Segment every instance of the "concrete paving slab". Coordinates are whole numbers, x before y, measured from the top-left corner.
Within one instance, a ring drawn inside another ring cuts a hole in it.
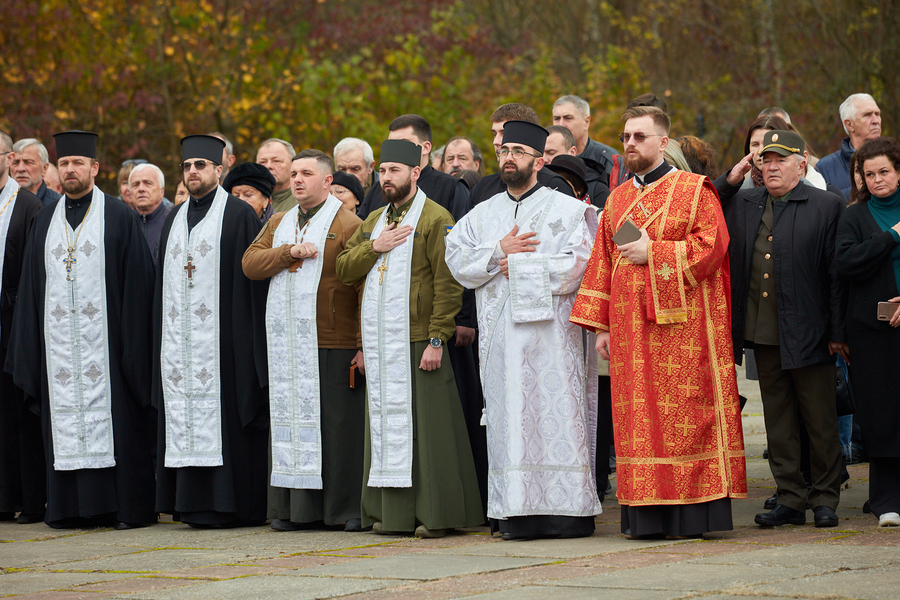
[[[644,548],[657,547],[679,543],[679,541],[659,540],[630,540],[622,536],[612,537],[603,537],[596,535],[587,538],[565,539],[544,539],[520,541],[503,541],[498,539],[497,543],[469,547],[445,549],[440,551],[441,554],[475,556],[521,557],[570,559]],[[433,554],[438,551],[426,550],[423,552]]]
[[[62,566],[68,571],[90,571],[95,570],[137,573],[165,573],[195,567],[231,564],[277,556],[277,551],[265,553],[254,551],[220,551],[201,549],[161,549],[136,552],[132,549],[120,549],[129,552],[113,556],[67,562]],[[101,547],[105,550],[118,549],[114,547]]]
[[[5,521],[0,523],[0,542],[37,541],[56,539],[78,535],[82,530],[63,530],[50,528],[42,522],[38,523],[24,525],[20,525],[14,522]]]
[[[102,582],[107,582],[134,577],[129,574],[105,573],[101,572],[93,573],[49,573],[45,572],[38,576],[33,572],[29,571],[8,572],[0,575],[0,595],[28,594],[52,590],[63,590],[77,586]]]
[[[128,578],[86,585],[77,587],[77,591],[100,592],[118,594],[128,594],[140,592],[147,592],[176,587],[181,587],[202,584],[204,580],[147,576],[137,576],[127,575]]]
[[[758,586],[753,589],[754,593],[775,593],[794,598],[853,598],[857,600],[896,600],[900,595],[900,571],[895,567],[878,567],[848,571],[844,571],[812,577],[805,577],[792,580]]]
[[[266,576],[250,577],[204,583],[193,586],[130,594],[126,597],[130,600],[180,600],[184,599],[199,600],[230,598],[239,598],[243,600],[310,600],[343,596],[382,589],[398,585],[397,581],[378,579],[368,579],[329,577],[288,577],[281,575],[268,575]]]
[[[599,597],[597,590],[557,586],[529,586],[521,588],[468,596],[465,598],[476,598],[480,600],[545,600],[552,597],[565,598],[565,600],[595,600]],[[637,590],[616,591],[615,600],[674,600],[686,597],[680,592]]]
[[[717,592],[808,576],[818,573],[819,569],[805,566],[791,567],[767,567],[743,565],[738,568],[724,568],[718,564],[697,564],[694,560],[676,563],[589,576],[570,580],[566,583],[571,586],[601,588],[644,590],[665,590],[689,592]]]
[[[795,545],[761,549],[754,552],[743,553],[739,555],[710,556],[691,560],[695,564],[738,565],[756,567],[806,567],[823,572],[829,572],[837,570],[858,569],[873,565],[900,565],[900,550],[897,546],[885,547],[833,546],[828,544],[795,544]]]
[[[17,568],[52,567],[64,565],[67,570],[69,564],[87,559],[103,559],[134,552],[133,548],[120,548],[112,546],[102,546],[82,544],[59,544],[51,542],[19,542],[12,546],[3,544],[4,551],[0,561],[0,568],[6,569]],[[76,569],[80,570],[94,570],[92,569]]]
[[[305,569],[294,572],[298,575],[307,576],[333,576],[380,577],[394,579],[404,579],[425,581],[471,574],[501,571],[546,563],[546,560],[536,559],[468,557],[442,554],[438,556],[424,554],[367,559],[366,560]]]

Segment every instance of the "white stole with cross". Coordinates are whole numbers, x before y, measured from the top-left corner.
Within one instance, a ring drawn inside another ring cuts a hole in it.
[[[19,185],[12,177],[8,177],[7,182],[0,192],[0,280],[2,280],[6,244],[9,227],[19,189]],[[2,281],[0,281],[0,292],[2,292]]]
[[[362,338],[367,377],[368,406],[371,443],[371,464],[367,487],[412,487],[413,437],[409,309],[410,282],[415,230],[426,200],[425,194],[419,189],[407,213],[398,226],[410,225],[413,231],[404,242],[388,252],[381,254],[366,278],[361,308]],[[375,240],[386,226],[384,216],[378,219],[371,234],[371,239]],[[389,205],[382,214],[388,215]]]
[[[115,467],[111,402],[112,393],[109,372],[109,357],[104,237],[105,229],[105,194],[94,185],[90,208],[76,233],[66,221],[66,196],[57,203],[47,232],[44,249],[46,284],[44,303],[44,336],[48,382],[50,421],[54,458],[53,468],[58,471]],[[74,245],[71,252],[67,246],[70,241]]]
[[[304,259],[295,272],[285,269],[272,277],[269,284],[266,312],[266,328],[269,371],[269,388],[272,458],[271,486],[298,489],[322,489],[322,439],[316,303],[321,275],[327,234],[342,202],[330,194],[324,204],[304,227],[302,233],[297,231],[299,205],[285,213],[274,234],[272,248],[278,248],[285,244],[294,245],[300,235],[304,241],[312,243],[318,251],[317,257]]]
[[[189,206],[184,206],[174,218],[166,245],[163,271],[161,368],[164,400],[164,417],[166,446],[164,466],[168,468],[223,466],[222,434],[219,321],[220,307],[220,257],[223,217],[228,195],[222,187],[217,187],[215,197],[205,217],[189,232],[187,219]]]

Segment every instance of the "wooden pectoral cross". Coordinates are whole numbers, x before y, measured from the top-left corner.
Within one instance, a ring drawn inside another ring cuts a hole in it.
[[[183,267],[187,274],[189,281],[189,287],[193,287],[192,279],[193,271],[198,268],[192,264],[192,257],[189,256],[187,265]]]

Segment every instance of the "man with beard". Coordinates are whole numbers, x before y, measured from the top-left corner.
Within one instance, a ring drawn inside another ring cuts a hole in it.
[[[362,486],[365,399],[363,381],[349,380],[347,371],[360,361],[359,300],[362,284],[352,287],[340,283],[335,272],[335,260],[362,221],[343,207],[343,203],[330,193],[332,162],[322,151],[310,149],[296,155],[289,169],[295,208],[275,216],[242,257],[244,271],[251,279],[270,279],[266,316],[271,424],[271,474],[268,492],[268,513],[274,529],[284,531],[303,529],[315,523],[343,527],[347,531],[359,531],[360,498]]]
[[[46,523],[55,528],[110,525],[125,529],[157,521],[152,499],[154,487],[148,419],[151,365],[150,357],[151,329],[147,316],[151,310],[153,277],[152,258],[135,213],[122,202],[102,192],[93,182],[99,170],[96,133],[72,131],[55,135],[59,169],[65,196],[37,214],[26,249],[7,361],[16,384],[40,404],[45,454],[48,463]]]
[[[491,132],[495,154],[499,153],[504,133],[504,125],[507,121],[514,120],[526,121],[538,125],[539,121],[538,115],[531,107],[517,103],[510,103],[499,106],[491,116]],[[476,205],[507,190],[507,185],[501,177],[499,172],[483,178],[472,190],[471,194],[472,204]],[[575,197],[570,185],[561,177],[549,169],[542,167],[537,174],[537,182],[543,186],[570,196]]]
[[[38,415],[26,408],[22,390],[14,384],[12,376],[3,370],[6,358],[27,236],[35,215],[44,205],[37,196],[22,188],[9,174],[9,164],[15,159],[12,138],[0,130],[0,273],[3,277],[0,281],[0,521],[14,519],[16,512],[20,512],[16,522],[24,524],[43,520],[46,497],[46,470],[42,445],[41,424]]]
[[[382,144],[380,178],[383,196],[389,205],[372,213],[355,233],[336,261],[337,276],[346,285],[354,286],[365,279],[361,308],[363,359],[359,364],[367,377],[368,404],[362,500],[362,527],[372,526],[376,533],[413,532],[419,537],[441,537],[450,528],[477,526],[484,520],[471,451],[452,369],[443,356],[443,347],[454,333],[454,317],[461,307],[461,286],[455,281],[446,266],[444,238],[454,222],[448,211],[429,199],[416,183],[421,170],[422,147],[406,140],[387,140]]]
[[[604,209],[594,248],[570,320],[597,334],[596,350],[610,362],[619,503],[623,506],[621,529],[630,538],[670,536],[698,537],[707,531],[732,530],[731,498],[746,498],[746,474],[738,395],[729,328],[728,234],[716,192],[707,178],[677,170],[663,160],[670,124],[668,116],[657,107],[632,107],[623,114],[625,166],[637,176],[613,190]]]
[[[480,330],[486,334],[480,348],[485,398],[489,460],[489,484],[488,513],[505,539],[590,536],[594,530],[593,516],[602,512],[593,473],[593,443],[597,417],[597,359],[581,330],[567,320],[587,261],[597,224],[596,212],[585,204],[538,184],[537,173],[544,166],[542,154],[548,131],[537,125],[523,121],[506,121],[500,150],[501,176],[508,189],[480,204],[454,227],[447,239],[447,264],[457,281],[477,292]]]
[[[487,498],[487,469],[486,442],[483,429],[479,424],[483,407],[483,402],[474,345],[477,336],[474,294],[463,292],[462,306],[455,318],[456,325],[455,334],[447,343],[447,354],[454,373],[471,443],[483,500]],[[429,199],[446,209],[456,221],[462,218],[471,208],[468,187],[459,179],[434,169],[429,163],[429,154],[432,142],[432,132],[429,122],[419,115],[409,114],[395,118],[389,126],[388,139],[409,141],[423,149],[419,165],[421,172],[416,184]],[[384,205],[381,186],[372,186],[356,213],[364,219],[375,209]]]
[[[230,195],[218,185],[224,141],[204,134],[182,138],[184,180],[191,198],[171,211],[162,230],[153,311],[154,334],[153,355],[153,403],[159,409],[157,510],[174,514],[194,528],[222,528],[263,523],[266,517],[267,435],[268,425],[264,315],[266,282],[251,282],[242,272],[241,258],[261,228],[259,217],[246,202]]]

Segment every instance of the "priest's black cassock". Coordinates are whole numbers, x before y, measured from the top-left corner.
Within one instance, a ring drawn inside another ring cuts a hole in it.
[[[500,173],[496,173],[485,177],[472,189],[471,194],[472,207],[488,199],[501,192],[506,191],[507,187],[500,177]],[[555,190],[572,197],[575,197],[574,192],[570,184],[560,176],[545,166],[537,173],[537,180],[540,185]]]
[[[153,272],[152,258],[134,211],[118,199],[104,194],[105,208],[104,246],[111,403],[115,459],[115,467],[59,471],[53,468],[54,454],[51,430],[48,382],[44,338],[44,302],[46,291],[45,242],[57,202],[66,202],[66,220],[75,229],[83,222],[92,202],[93,192],[89,191],[76,201],[66,196],[50,204],[35,217],[25,252],[7,363],[17,384],[30,398],[40,398],[40,413],[47,466],[47,506],[45,522],[51,526],[64,527],[87,524],[78,518],[104,517],[111,521],[135,524],[156,522],[157,517],[153,502],[154,480],[151,458],[151,437],[148,431],[151,363],[148,351],[152,342],[149,316],[152,306]]]
[[[157,510],[175,515],[183,522],[196,526],[230,526],[260,523],[266,520],[268,435],[269,420],[266,381],[266,344],[264,319],[267,288],[266,281],[250,281],[242,272],[241,259],[261,228],[260,219],[246,202],[228,194],[223,216],[221,253],[220,262],[220,291],[219,332],[221,364],[220,381],[221,403],[222,466],[165,468],[166,438],[160,356],[162,337],[162,306],[163,278],[169,234],[174,220],[182,210],[188,210],[187,222],[190,230],[199,223],[211,208],[217,189],[198,199],[193,198],[173,208],[167,217],[160,238],[153,316],[153,404],[159,409],[158,443]]]
[[[6,360],[15,305],[22,269],[27,237],[36,214],[44,205],[38,197],[24,189],[20,188],[15,199],[6,238],[0,298],[0,513],[13,513],[20,511],[25,515],[43,518],[46,499],[46,473],[39,415],[25,407],[24,392],[14,384],[12,375],[3,369]]]

